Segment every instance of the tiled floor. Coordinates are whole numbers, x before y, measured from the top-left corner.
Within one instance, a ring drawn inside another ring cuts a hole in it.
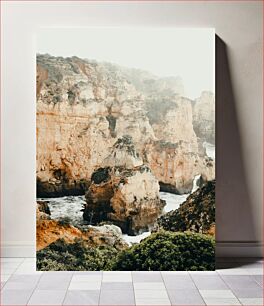
[[[35,272],[35,258],[1,258],[1,305],[248,305],[263,305],[263,262],[258,260],[225,259],[218,263],[219,270],[212,272]]]

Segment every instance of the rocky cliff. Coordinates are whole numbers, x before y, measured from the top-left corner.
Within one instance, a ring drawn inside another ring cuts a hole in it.
[[[215,99],[213,93],[204,91],[199,98],[196,99],[193,104],[193,124],[194,130],[197,136],[203,141],[213,144],[215,144]]]
[[[127,233],[131,235],[137,234],[141,231],[148,230],[149,226],[153,225],[165,206],[165,202],[159,199],[159,186],[158,181],[152,173],[148,166],[143,164],[143,161],[135,149],[131,136],[124,136],[118,139],[110,153],[101,164],[105,167],[95,170],[91,177],[91,184],[86,195],[87,204],[84,210],[84,219],[88,221],[92,224],[97,224],[103,221],[110,221],[117,225],[121,228],[123,233]]]
[[[183,86],[179,78],[159,78],[143,71],[123,68],[116,65],[85,60],[75,57],[67,58],[55,57],[48,55],[37,55],[37,194],[42,197],[83,194],[88,189],[94,170],[100,168],[117,140],[125,135],[130,135],[140,158],[151,170],[160,183],[162,189],[177,193],[189,192],[192,187],[192,180],[196,174],[202,174],[203,180],[210,180],[214,178],[214,162],[207,157],[193,126],[193,101],[183,97]],[[203,116],[198,115],[199,119],[203,120]]]
[[[189,195],[185,202],[181,204],[179,208],[173,211],[167,213],[162,216],[158,219],[158,226],[166,230],[173,231],[191,231],[201,233],[210,234],[215,235],[215,179],[214,181],[210,181],[196,191]]]

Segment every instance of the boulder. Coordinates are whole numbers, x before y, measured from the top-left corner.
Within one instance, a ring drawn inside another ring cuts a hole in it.
[[[142,160],[137,153],[133,144],[132,138],[128,136],[124,136],[115,143],[109,155],[103,162],[104,168],[98,168],[92,175],[91,180],[91,184],[86,194],[86,199],[87,203],[85,207],[83,217],[92,224],[97,224],[102,221],[110,221],[120,227],[123,233],[127,233],[133,235],[149,229],[153,225],[160,214],[166,203],[159,198],[159,183],[147,165],[143,164]]]

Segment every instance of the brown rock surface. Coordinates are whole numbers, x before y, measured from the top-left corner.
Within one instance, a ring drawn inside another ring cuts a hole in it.
[[[160,79],[145,72],[128,69],[115,65],[80,59],[76,57],[67,58],[38,55],[37,60],[38,65],[37,74],[37,184],[38,196],[55,196],[83,194],[88,189],[93,171],[99,168],[111,150],[116,141],[124,135],[130,135],[141,158],[149,167],[158,180],[174,192],[179,193],[191,191],[192,181],[195,175],[202,174],[203,178],[209,180],[214,178],[214,162],[207,159],[196,136],[193,128],[192,101],[180,96],[183,92],[182,84],[179,79],[169,78]]]
[[[117,227],[112,225],[106,225],[94,227],[90,226],[83,230],[77,228],[69,224],[63,224],[62,222],[43,218],[37,214],[37,232],[36,237],[37,251],[41,250],[57,240],[62,239],[67,243],[74,243],[78,239],[84,240],[88,242],[92,246],[113,246],[118,249],[122,249],[128,246],[122,238],[122,234],[121,230]]]
[[[122,138],[118,139],[109,155],[103,162],[104,168],[97,169],[92,175],[92,182],[86,194],[86,198],[87,204],[84,211],[84,219],[94,224],[104,221],[110,221],[119,226],[124,233],[135,234],[147,229],[154,224],[158,216],[160,215],[165,204],[159,197],[159,184],[149,168],[145,165],[134,147],[131,136],[125,136]]]

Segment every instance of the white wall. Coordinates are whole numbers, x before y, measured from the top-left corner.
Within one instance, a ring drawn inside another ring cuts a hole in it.
[[[1,3],[2,9],[2,94],[2,214],[1,218],[2,246],[2,256],[34,256],[35,232],[35,34],[38,27],[47,26],[108,26],[144,26],[215,27],[216,33],[226,45],[226,50],[223,43],[217,42],[217,91],[217,139],[217,225],[218,255],[260,255],[262,236],[262,86],[262,3],[257,1],[237,2],[186,1],[182,2],[109,3],[71,2],[7,2]]]

